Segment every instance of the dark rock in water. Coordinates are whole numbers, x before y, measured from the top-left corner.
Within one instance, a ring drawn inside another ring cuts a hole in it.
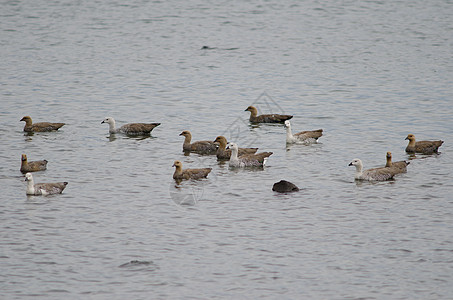
[[[295,185],[292,183],[285,180],[281,180],[280,182],[274,183],[272,190],[276,192],[282,193],[293,192],[299,191],[299,188]]]

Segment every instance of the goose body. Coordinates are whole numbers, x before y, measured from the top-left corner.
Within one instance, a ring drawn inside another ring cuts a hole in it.
[[[26,194],[29,195],[46,195],[57,194],[62,193],[68,183],[69,182],[47,183],[42,183],[34,184],[34,180],[32,174],[28,172],[25,176],[25,181],[27,181],[27,185]]]
[[[407,164],[408,166],[410,162],[403,161],[393,162],[392,161],[392,156],[391,152],[387,152],[386,157],[386,163],[385,167],[393,168],[395,170],[396,174],[401,173],[406,173],[407,171]]]
[[[289,144],[307,144],[316,143],[318,138],[322,136],[324,130],[320,129],[311,131],[303,131],[298,133],[292,134],[290,121],[287,120],[283,123],[285,124],[286,132],[286,143]]]
[[[207,177],[210,172],[211,172],[212,168],[189,169],[182,169],[182,163],[178,160],[174,162],[173,166],[175,167],[175,171],[173,175],[174,180],[193,179],[198,179]]]
[[[387,180],[392,179],[395,174],[396,174],[394,169],[387,167],[375,168],[371,169],[363,170],[363,165],[361,160],[359,159],[355,159],[348,165],[351,166],[355,166],[356,170],[355,179],[358,180],[379,181],[383,181]]]
[[[265,164],[269,156],[273,154],[272,152],[263,152],[255,154],[245,154],[239,157],[238,156],[238,148],[237,144],[229,142],[226,149],[231,149],[231,154],[229,162],[229,167],[264,167]]]
[[[178,135],[186,137],[183,143],[183,151],[192,152],[197,152],[201,154],[215,154],[217,150],[217,146],[214,142],[210,141],[198,141],[191,143],[192,136],[190,132],[191,131],[185,130]]]
[[[285,180],[281,180],[280,182],[274,183],[272,190],[276,192],[283,193],[294,192],[299,191],[299,188],[295,185],[292,183]]]
[[[250,106],[244,111],[250,111],[251,115],[250,116],[249,121],[253,123],[282,123],[287,120],[291,119],[294,116],[290,115],[272,114],[268,114],[258,115],[258,111],[256,107],[252,106]]]
[[[406,152],[411,153],[418,153],[429,154],[438,153],[438,148],[443,144],[443,140],[433,141],[419,141],[417,142],[414,135],[413,134],[409,134],[406,138],[406,140],[409,140],[408,146],[405,148]]]
[[[222,160],[229,160],[231,156],[231,149],[227,150],[226,149],[227,143],[227,139],[223,136],[218,136],[214,142],[218,144],[219,145],[216,152],[217,159]],[[238,156],[241,156],[245,154],[254,154],[259,149],[257,148],[238,148]]]
[[[53,131],[57,130],[62,127],[66,123],[56,123],[44,122],[34,123],[34,125],[30,116],[25,116],[19,121],[24,121],[25,125],[23,131],[26,132],[46,132]]]
[[[46,168],[48,161],[46,160],[38,161],[34,161],[28,162],[26,154],[22,154],[21,160],[21,164],[20,171],[23,173],[33,172],[37,171],[41,171],[46,170]]]
[[[109,124],[109,132],[110,134],[121,133],[128,135],[150,135],[152,130],[156,127],[160,125],[160,123],[129,123],[124,125],[119,128],[116,128],[116,123],[113,117],[106,117],[101,123],[101,124],[105,123]]]

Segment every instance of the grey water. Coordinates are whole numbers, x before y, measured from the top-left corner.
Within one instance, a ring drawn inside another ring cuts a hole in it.
[[[0,188],[0,299],[414,299],[453,299],[453,279],[453,2],[445,0],[423,1],[199,1],[1,1],[0,12]],[[180,131],[191,130],[194,140],[213,140],[220,134],[244,147],[250,146],[274,153],[263,170],[232,170],[212,156],[183,155]],[[245,108],[254,103],[262,113],[292,113],[292,131],[325,129],[318,144],[285,146],[285,130],[282,125],[250,126]],[[26,196],[24,177],[19,171],[22,152],[31,160],[49,160],[47,171],[33,173],[36,182],[69,181],[64,194],[44,197]],[[383,183],[355,183],[351,159],[362,158],[366,169],[384,165],[386,151],[392,151],[394,161],[409,160],[408,172]],[[131,122],[161,122],[150,137],[109,136],[107,125],[100,122],[107,116],[114,117],[119,125]],[[439,155],[408,155],[404,152],[409,132],[421,140],[444,139]],[[212,167],[207,179],[174,183],[172,161],[181,159],[184,168]],[[30,115],[34,121],[66,122],[59,132],[24,134],[22,116]],[[293,182],[302,190],[292,194],[276,194],[271,190],[273,183],[283,179]]]

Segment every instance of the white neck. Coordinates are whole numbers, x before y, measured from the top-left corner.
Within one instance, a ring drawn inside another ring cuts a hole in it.
[[[364,164],[360,163],[356,165],[355,164],[356,169],[356,173],[355,178],[360,178],[358,177],[362,176],[363,169],[363,165]]]
[[[294,137],[291,131],[291,127],[290,126],[286,126],[286,134],[287,140],[293,140],[294,138]]]
[[[109,126],[109,132],[111,133],[115,133],[116,131],[115,120],[112,119],[108,122]]]
[[[231,152],[230,161],[237,161],[238,159],[238,148],[236,147],[231,147]]]
[[[27,181],[27,187],[26,194],[30,195],[34,195],[35,193],[34,182],[33,178],[32,178]]]

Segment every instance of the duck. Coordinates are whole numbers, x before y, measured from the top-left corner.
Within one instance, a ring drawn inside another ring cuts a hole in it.
[[[30,173],[26,173],[25,177],[25,181],[27,181],[27,185],[26,194],[29,195],[46,195],[59,194],[63,192],[63,191],[66,187],[68,183],[69,182],[47,183],[42,183],[34,184],[34,180],[32,174]]]
[[[276,192],[283,193],[294,192],[299,191],[299,188],[294,184],[290,182],[285,180],[281,180],[273,185],[272,190]]]
[[[231,156],[231,150],[226,150],[226,147],[228,143],[226,138],[223,136],[218,136],[214,141],[214,143],[216,143],[219,145],[217,149],[216,154],[218,160],[229,160]],[[257,152],[258,148],[238,148],[238,156],[241,156],[245,154],[253,154]]]
[[[109,124],[109,132],[110,134],[121,133],[128,135],[150,135],[152,130],[156,127],[160,125],[162,123],[129,123],[124,125],[117,129],[116,127],[116,123],[113,117],[105,117],[105,118],[101,123],[101,124],[105,123]]]
[[[201,154],[215,154],[218,146],[213,142],[211,141],[198,141],[191,143],[192,136],[190,131],[186,130],[184,130],[178,135],[186,137],[183,143],[183,151],[188,152],[197,152]]]
[[[285,120],[284,125],[286,129],[286,143],[289,144],[306,144],[317,143],[318,138],[322,136],[323,132],[323,129],[321,129],[310,131],[303,131],[298,133],[292,134],[290,120]]]
[[[231,142],[227,144],[226,149],[231,149],[231,154],[229,162],[229,167],[264,167],[269,156],[273,154],[273,152],[263,152],[255,154],[245,154],[239,157],[238,156],[238,144]]]
[[[392,154],[391,152],[387,152],[386,157],[386,163],[385,167],[390,167],[395,169],[397,173],[406,173],[407,171],[407,165],[411,164],[410,163],[405,161],[392,162]]]
[[[357,159],[353,159],[350,163],[349,166],[355,166],[356,168],[355,180],[381,181],[384,181],[392,179],[396,173],[394,169],[389,167],[383,167],[364,170],[363,169],[363,164],[361,160],[356,158]]]
[[[21,159],[21,164],[20,171],[23,173],[33,172],[46,170],[47,165],[48,161],[47,160],[35,161],[28,162],[26,154],[22,154]]]
[[[282,123],[286,120],[292,119],[293,115],[270,114],[258,115],[258,111],[256,107],[252,106],[248,106],[245,110],[245,111],[249,111],[251,114],[249,120],[250,122],[255,123]]]
[[[23,131],[26,132],[44,132],[55,131],[65,125],[65,123],[56,123],[44,122],[32,123],[32,118],[29,116],[25,116],[19,121],[24,121],[25,125]]]
[[[211,172],[212,168],[189,169],[182,170],[182,162],[178,160],[174,161],[173,167],[175,167],[175,171],[173,175],[174,180],[191,179],[197,179],[206,178],[210,172]]]
[[[405,140],[409,140],[408,146],[406,147],[405,151],[409,153],[418,153],[429,154],[438,153],[438,148],[443,144],[443,140],[431,141],[420,141],[416,142],[415,136],[412,134],[408,134],[408,135]]]

